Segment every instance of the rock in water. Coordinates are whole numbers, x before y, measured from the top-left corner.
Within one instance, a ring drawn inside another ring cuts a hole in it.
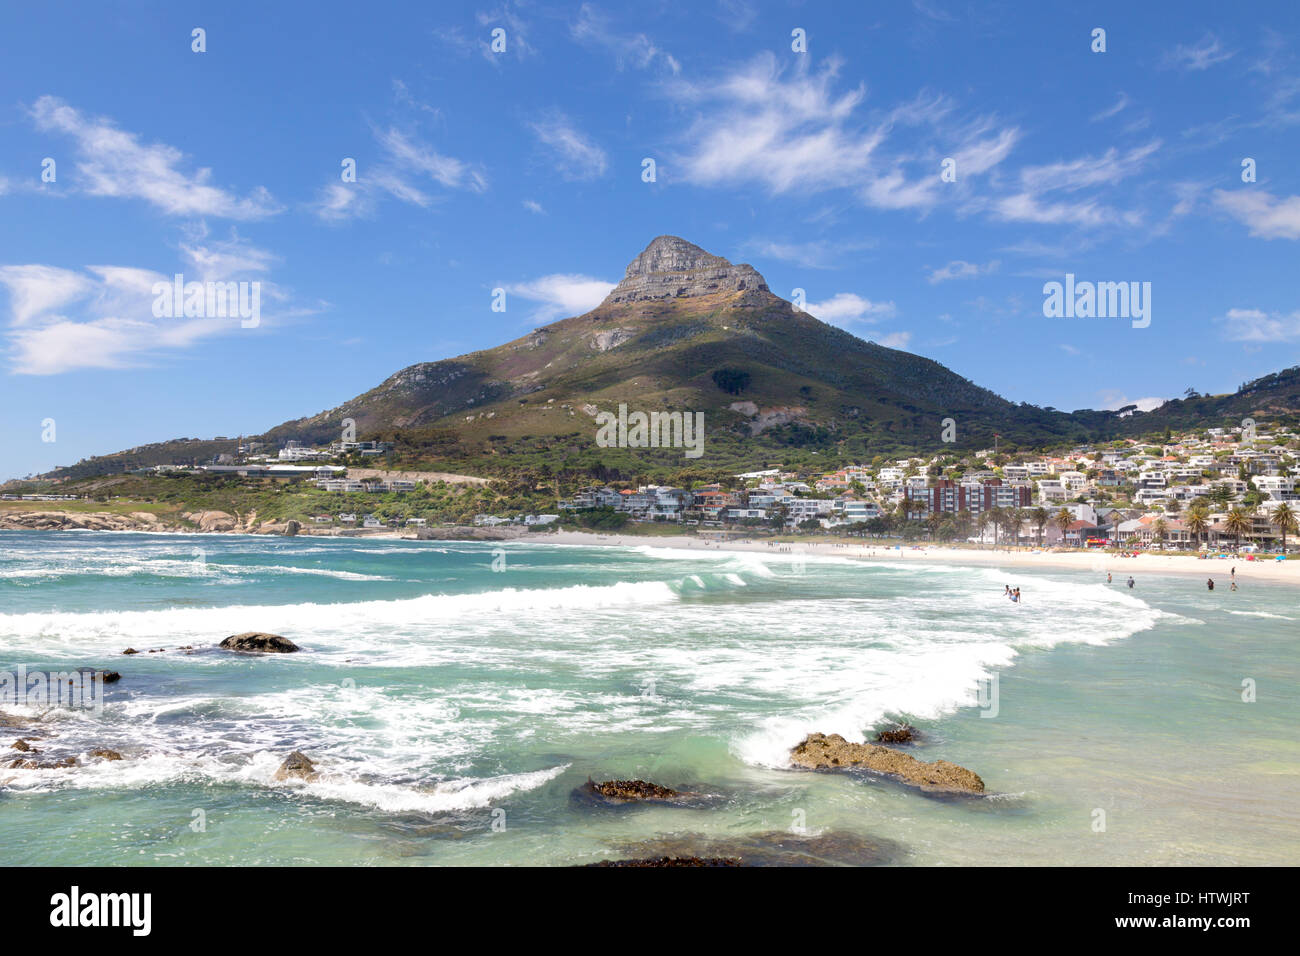
[[[979,775],[967,769],[943,760],[926,763],[908,754],[871,744],[851,744],[838,734],[827,735],[815,733],[807,737],[791,751],[791,760],[797,766],[813,769],[842,769],[861,768],[892,776],[928,791],[944,791],[980,794],[986,789]]]
[[[588,793],[609,799],[624,801],[663,801],[676,799],[683,795],[679,792],[650,782],[639,780],[617,780],[598,783],[590,780],[584,786]]]
[[[246,652],[279,653],[292,653],[301,650],[298,646],[288,639],[278,635],[261,632],[245,632],[228,637],[221,642],[220,647],[232,650]]]
[[[608,860],[586,865],[590,867],[618,867],[641,868],[677,867],[737,867],[742,865],[740,860],[729,858],[670,857],[663,857],[654,859]]]
[[[274,775],[275,780],[280,781],[295,778],[309,781],[315,779],[319,776],[312,761],[299,751],[294,751],[284,761]]]
[[[90,756],[101,758],[108,761],[119,761],[123,759],[122,755],[116,751],[105,748],[98,748],[90,751]]]
[[[874,740],[878,743],[905,743],[914,741],[917,737],[916,729],[906,723],[896,727],[878,732]]]

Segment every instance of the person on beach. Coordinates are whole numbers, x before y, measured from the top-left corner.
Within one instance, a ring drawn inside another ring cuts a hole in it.
[[[1213,591],[1215,586],[1212,578],[1207,579],[1207,588],[1209,591]]]

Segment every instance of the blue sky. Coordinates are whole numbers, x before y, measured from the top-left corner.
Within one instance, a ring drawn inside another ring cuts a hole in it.
[[[868,339],[923,354],[1014,400],[1071,409],[1221,390],[1296,362],[1300,333],[1300,4],[1107,4],[909,2],[819,4],[703,0],[695,4],[160,3],[8,5],[0,51],[0,474],[20,475],[158,439],[249,433],[338,404],[407,365],[497,345],[545,322],[591,308],[654,235],[674,234],[761,271],[779,296],[804,288],[810,312]],[[1081,280],[1151,282],[1152,324],[1139,330],[1123,319],[1043,317],[1043,284],[1069,272]],[[260,281],[261,320],[155,318],[151,284],[180,272],[187,280]],[[357,182],[341,181],[343,159],[356,160]],[[507,289],[505,313],[490,310],[496,287]],[[941,179],[943,159],[956,160],[956,182]],[[1092,51],[1094,28],[1105,29],[1106,52]],[[1256,181],[1242,182],[1243,159],[1255,160]],[[205,30],[206,52],[193,52],[193,29]],[[494,29],[504,30],[505,52],[490,50]],[[794,29],[806,34],[806,53],[792,50]],[[655,182],[643,181],[644,159],[655,160]]]

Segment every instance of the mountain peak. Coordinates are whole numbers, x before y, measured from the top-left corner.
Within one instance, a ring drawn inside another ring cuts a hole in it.
[[[606,298],[603,305],[609,305],[711,295],[741,295],[740,305],[763,304],[771,295],[762,276],[748,264],[734,265],[724,258],[709,253],[700,247],[676,236],[663,235],[656,238],[627,266],[624,278]]]

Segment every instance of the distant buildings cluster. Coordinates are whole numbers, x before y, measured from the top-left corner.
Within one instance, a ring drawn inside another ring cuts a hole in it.
[[[960,459],[950,454],[850,466],[816,476],[773,469],[740,473],[727,488],[716,484],[688,489],[655,485],[624,489],[593,486],[559,502],[561,511],[610,508],[636,521],[668,521],[711,526],[764,524],[789,530],[860,525],[879,532],[889,522],[923,522],[933,531],[945,526],[951,535],[982,537],[990,533],[1026,543],[1087,545],[1129,543],[1142,546],[1211,547],[1236,540],[1270,543],[1281,534],[1273,512],[1284,503],[1283,516],[1300,502],[1297,435],[1280,429],[1268,435],[1249,427],[1236,429],[1215,428],[1154,444],[1135,441],[1080,446],[1063,455],[999,454],[989,448]],[[1179,517],[1194,504],[1203,518]]]

